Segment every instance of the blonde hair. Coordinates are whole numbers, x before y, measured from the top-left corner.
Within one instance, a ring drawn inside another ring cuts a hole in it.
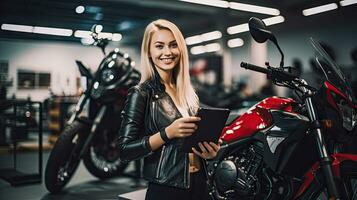
[[[185,41],[183,36],[181,32],[175,24],[166,20],[162,19],[157,20],[152,22],[146,27],[142,43],[141,52],[141,62],[142,72],[141,83],[154,78],[155,76],[154,65],[149,56],[149,52],[151,39],[154,33],[159,30],[165,29],[171,31],[173,35],[176,40],[178,47],[181,53],[179,62],[172,73],[173,77],[172,77],[176,88],[178,100],[179,105],[189,110],[195,114],[199,106],[199,101],[198,97],[193,88],[190,81],[189,66],[188,53]]]

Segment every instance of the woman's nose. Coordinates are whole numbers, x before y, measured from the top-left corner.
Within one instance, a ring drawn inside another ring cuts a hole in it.
[[[165,47],[164,50],[164,54],[167,55],[171,55],[171,53],[172,53],[170,48],[169,47]]]

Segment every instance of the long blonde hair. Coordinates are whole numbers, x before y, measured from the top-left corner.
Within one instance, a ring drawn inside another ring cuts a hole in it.
[[[183,36],[181,32],[175,24],[166,20],[162,19],[157,20],[152,22],[146,27],[142,43],[141,52],[141,62],[142,72],[141,83],[154,78],[155,77],[154,64],[150,59],[149,52],[151,39],[154,33],[159,30],[164,29],[171,31],[175,38],[179,49],[181,53],[180,58],[178,65],[174,69],[172,74],[177,93],[177,95],[180,106],[190,110],[192,113],[196,113],[199,106],[199,101],[198,97],[193,88],[190,81],[189,66],[188,53],[186,44]]]

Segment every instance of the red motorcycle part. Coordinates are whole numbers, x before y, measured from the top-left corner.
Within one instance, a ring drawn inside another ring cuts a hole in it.
[[[293,112],[293,105],[297,103],[293,99],[289,98],[275,97],[269,97],[263,100],[251,108],[246,112],[238,118],[233,121],[230,125],[224,128],[221,134],[221,139],[226,142],[230,142],[234,141],[251,136],[258,131],[266,128],[272,125],[273,121],[272,117],[269,110],[273,109],[280,110],[288,112]]]
[[[333,172],[336,177],[340,177],[340,166],[341,162],[348,160],[357,162],[357,155],[349,154],[332,154],[331,156],[333,161],[332,164],[332,168]],[[304,182],[300,187],[298,191],[294,197],[294,199],[296,199],[301,195],[304,193],[304,192],[310,185],[314,179],[315,178],[314,176],[319,168],[320,168],[320,166],[319,162],[316,162],[312,167],[305,175],[305,177],[306,177]]]

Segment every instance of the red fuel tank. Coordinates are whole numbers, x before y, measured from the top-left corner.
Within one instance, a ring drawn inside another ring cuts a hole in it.
[[[230,142],[247,137],[251,136],[258,131],[267,128],[273,124],[273,119],[269,111],[273,109],[276,110],[280,110],[288,112],[293,112],[293,105],[297,103],[293,99],[289,98],[275,97],[268,97],[252,107],[246,112],[238,118],[236,119],[229,125],[224,128],[221,134],[221,139],[226,142]]]

